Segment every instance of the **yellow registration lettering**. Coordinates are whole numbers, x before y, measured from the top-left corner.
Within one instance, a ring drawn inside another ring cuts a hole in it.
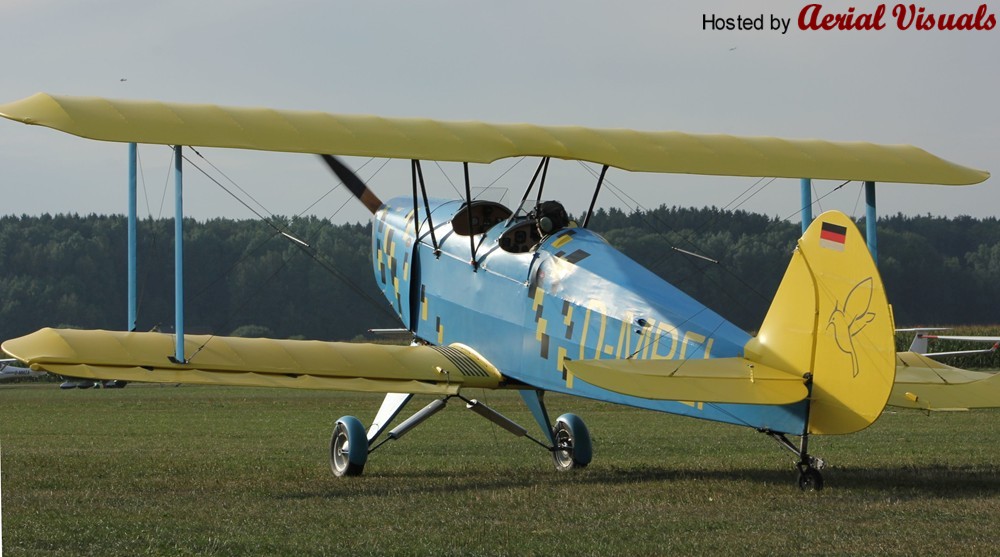
[[[691,344],[700,345],[705,344],[706,348],[704,357],[708,359],[712,341],[706,343],[706,337],[694,332],[689,331],[684,334],[681,346],[680,358],[685,360],[688,346]]]
[[[676,352],[678,342],[677,341],[676,328],[666,322],[660,322],[656,327],[656,336],[653,342],[652,353],[652,359],[673,359]],[[668,336],[670,340],[670,348],[668,353],[664,355],[659,353],[660,341],[664,336]]]
[[[593,299],[587,302],[587,307],[581,339],[580,348],[580,359],[587,359],[585,353],[589,332],[590,317],[593,310],[598,313],[601,320],[594,357],[596,359],[600,359],[603,349],[607,323],[606,306],[602,301]]]
[[[634,318],[634,314],[630,312],[626,311],[621,322],[621,326],[616,355],[617,358],[627,357],[631,355],[633,349],[629,340],[632,325]],[[638,348],[638,343],[635,347]]]

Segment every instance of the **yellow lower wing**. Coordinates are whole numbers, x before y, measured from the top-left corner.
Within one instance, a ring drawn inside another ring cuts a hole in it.
[[[895,406],[931,410],[943,410],[1000,407],[1000,373],[977,372],[960,369],[941,363],[930,358],[913,352],[902,352],[897,355],[897,367],[896,378],[888,404]]]
[[[117,332],[98,330],[61,330],[48,328],[3,343],[2,350],[37,369],[77,378],[165,383],[184,383],[344,390],[370,392],[400,392],[430,394],[455,394],[461,388],[497,388],[503,380],[499,371],[467,347],[401,346],[354,343],[260,339],[191,335],[185,337],[186,363],[174,363],[170,358],[174,352],[174,336],[160,333]]]
[[[637,397],[666,400],[758,404],[789,404],[805,399],[808,393],[803,376],[786,372],[741,358],[717,358],[682,360],[633,360],[623,359],[566,361],[566,369],[574,376],[599,387],[615,392]]]

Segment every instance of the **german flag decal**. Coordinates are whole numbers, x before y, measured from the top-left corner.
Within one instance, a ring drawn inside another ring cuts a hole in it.
[[[843,251],[845,248],[846,233],[847,231],[845,227],[823,221],[819,243],[821,247],[838,251]]]

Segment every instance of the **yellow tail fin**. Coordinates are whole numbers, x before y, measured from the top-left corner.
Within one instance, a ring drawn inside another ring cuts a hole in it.
[[[859,431],[874,422],[882,412],[893,386],[896,366],[892,315],[880,277],[863,238],[850,218],[836,210],[819,216],[800,239],[795,253],[757,336],[745,346],[745,357],[776,368],[812,374],[809,418],[806,432],[814,434],[839,434]]]

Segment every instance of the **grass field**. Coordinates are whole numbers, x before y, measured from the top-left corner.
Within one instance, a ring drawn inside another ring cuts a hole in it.
[[[346,413],[371,421],[380,396],[285,390],[134,386],[121,390],[60,391],[51,385],[0,386],[0,446],[2,450],[3,544],[5,555],[680,555],[696,554],[985,555],[1000,552],[1000,411],[924,415],[916,411],[888,412],[872,427],[857,435],[814,439],[812,450],[828,462],[825,491],[805,494],[797,489],[793,455],[751,430],[557,396],[548,399],[553,415],[571,410],[585,418],[594,438],[595,460],[585,471],[557,474],[547,453],[454,404],[411,433],[373,453],[362,478],[334,478],[328,468],[327,444],[333,420]],[[534,424],[515,393],[475,394],[526,426]]]

